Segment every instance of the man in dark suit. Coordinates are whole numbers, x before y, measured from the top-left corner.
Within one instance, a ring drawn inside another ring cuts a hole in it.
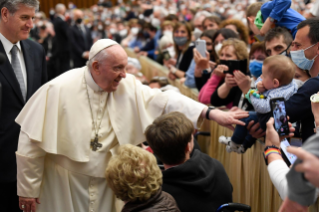
[[[64,4],[57,4],[56,7],[56,16],[53,22],[54,26],[56,41],[56,50],[52,56],[55,60],[56,66],[56,76],[57,76],[69,70],[70,70],[70,61],[71,57],[70,52],[70,31],[68,23],[65,20],[65,14],[66,8]]]
[[[89,51],[93,43],[93,38],[92,40],[91,31],[82,23],[84,14],[81,10],[76,9],[73,12],[74,25],[71,28],[70,38],[71,44],[71,53],[74,66],[73,68],[77,68],[85,66],[87,60],[89,55]]]
[[[0,43],[0,52],[6,56],[6,62],[0,66],[0,81],[2,88],[2,98],[0,116],[0,189],[0,199],[1,211],[11,212],[20,211],[18,203],[19,199],[17,195],[17,169],[15,152],[17,151],[18,141],[20,126],[15,123],[15,119],[27,101],[37,89],[47,81],[45,54],[43,47],[36,43],[28,39],[29,33],[33,26],[32,20],[39,5],[38,0],[21,0],[17,3],[11,0],[1,0]]]

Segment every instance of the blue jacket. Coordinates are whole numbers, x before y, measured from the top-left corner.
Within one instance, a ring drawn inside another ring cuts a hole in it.
[[[290,8],[291,4],[291,0],[273,0],[267,2],[262,5],[261,10],[262,15],[264,22],[269,17],[270,17],[276,20],[276,21],[275,25],[278,26],[287,28],[291,33],[294,39],[297,31],[297,25],[301,22],[305,20],[305,18],[300,14],[296,11]]]

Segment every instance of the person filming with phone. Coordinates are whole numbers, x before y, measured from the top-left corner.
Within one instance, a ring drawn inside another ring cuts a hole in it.
[[[219,65],[214,69],[213,73],[220,76],[226,74],[224,79],[221,80],[217,88],[212,95],[210,100],[212,105],[217,106],[227,106],[228,109],[234,106],[242,107],[245,105],[246,110],[252,109],[251,104],[247,101],[242,101],[242,91],[238,86],[234,78],[233,74],[235,70],[239,70],[245,74],[247,73],[248,67],[248,53],[247,48],[245,42],[235,38],[231,38],[224,41],[223,40],[221,50],[218,52],[219,56]]]

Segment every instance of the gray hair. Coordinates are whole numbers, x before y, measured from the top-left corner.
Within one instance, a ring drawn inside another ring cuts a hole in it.
[[[107,49],[104,49],[101,51],[88,61],[87,60],[87,65],[89,70],[92,70],[92,66],[93,62],[97,61],[98,63],[102,63],[101,62],[106,60],[107,59],[109,55],[107,51]]]
[[[212,14],[207,11],[200,11],[198,12],[197,12],[194,18],[194,20],[203,16],[206,17],[210,17],[211,15]]]
[[[8,9],[9,13],[13,15],[15,12],[19,10],[19,6],[20,4],[24,5],[28,7],[35,8],[33,9],[38,10],[39,8],[39,1],[37,0],[0,0],[0,12],[4,7]],[[1,19],[1,15],[0,17]]]
[[[66,6],[64,4],[60,3],[56,5],[55,8],[55,9],[58,14],[61,10],[65,10],[66,8]]]

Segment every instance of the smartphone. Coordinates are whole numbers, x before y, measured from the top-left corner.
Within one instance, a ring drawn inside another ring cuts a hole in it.
[[[226,65],[229,69],[228,71],[224,71],[224,74],[228,73],[232,75],[235,70],[239,70],[240,71],[246,75],[247,65],[247,61],[246,59],[244,60],[220,60],[220,63],[218,64]]]
[[[168,51],[163,51],[162,54],[163,52],[163,56],[165,60],[169,60],[171,57]]]
[[[199,39],[195,41],[196,49],[202,56],[206,58],[206,42],[205,40],[201,40]]]
[[[271,112],[274,119],[274,127],[277,132],[278,132],[279,136],[289,135],[289,128],[287,115],[286,113],[285,102],[284,98],[280,97],[281,98],[276,98],[270,99],[270,102]]]
[[[291,146],[288,141],[287,139],[284,139],[280,144],[282,156],[284,160],[288,166],[289,168],[296,160],[297,158],[298,157],[293,154],[292,154],[287,151],[287,147]]]

